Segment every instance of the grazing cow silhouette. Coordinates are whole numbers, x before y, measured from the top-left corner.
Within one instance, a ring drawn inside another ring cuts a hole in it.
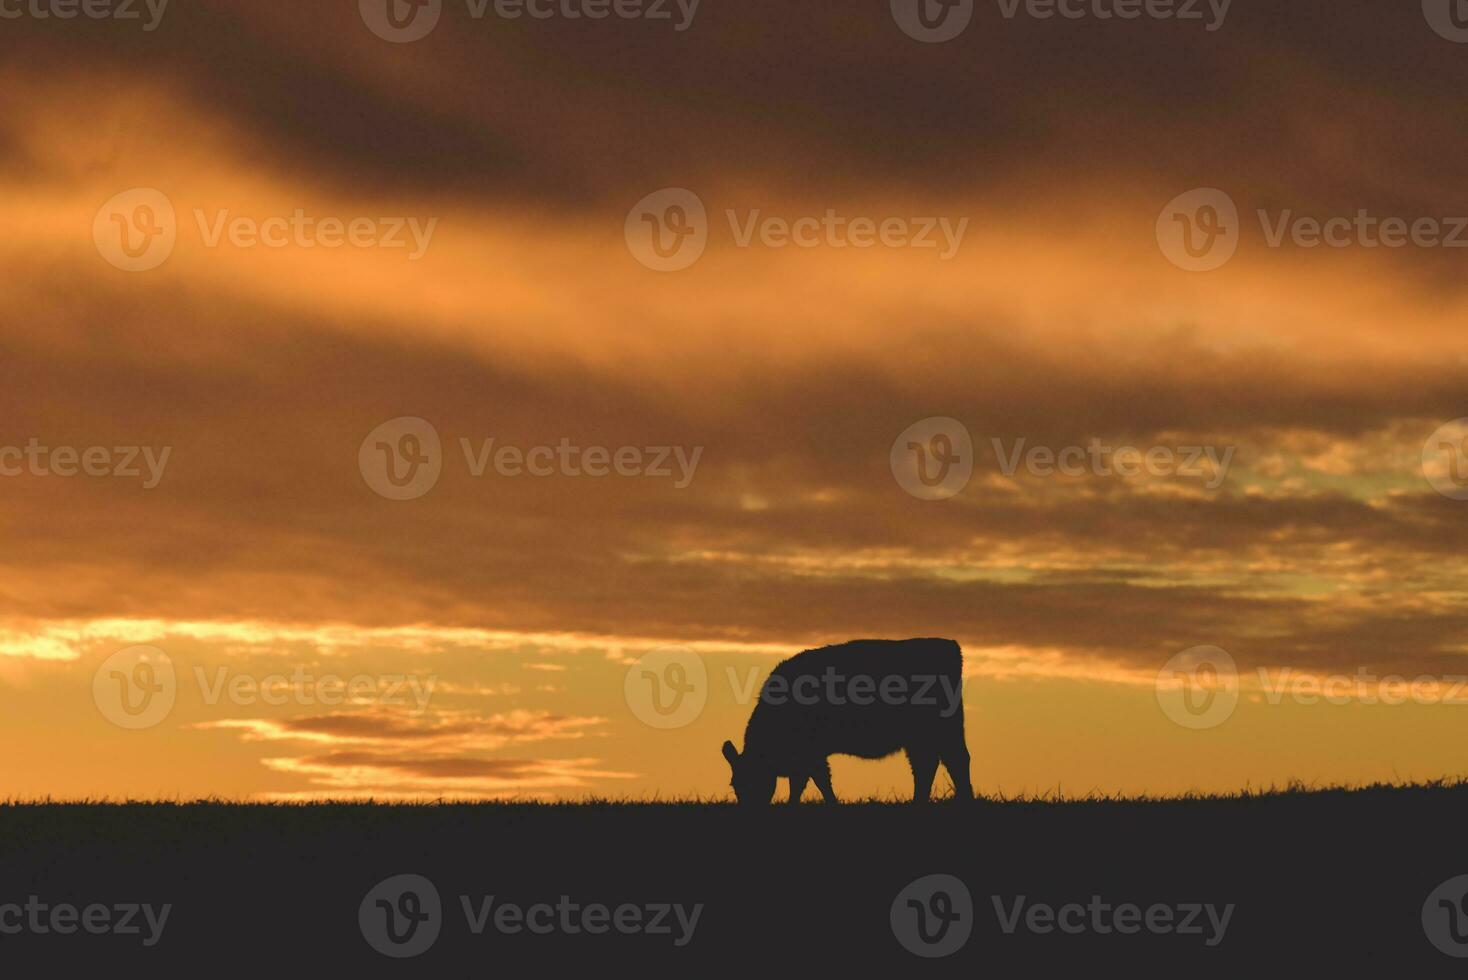
[[[957,642],[946,639],[911,639],[898,641],[862,640],[805,651],[778,664],[766,681],[746,728],[743,754],[728,740],[721,749],[732,770],[731,785],[740,804],[766,805],[773,799],[778,776],[789,778],[789,803],[797,804],[808,781],[813,779],[827,803],[836,803],[827,758],[835,753],[876,760],[905,749],[914,777],[914,802],[927,803],[939,761],[947,768],[959,800],[972,800],[969,753],[965,744],[962,698],[962,653]]]

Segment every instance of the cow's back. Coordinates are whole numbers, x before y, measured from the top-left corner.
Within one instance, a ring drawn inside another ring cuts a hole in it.
[[[862,640],[805,651],[778,664],[765,684],[745,737],[769,757],[792,756],[798,758],[844,754],[877,759],[914,745],[933,745],[962,731],[962,653],[956,641],[932,638],[894,641]]]

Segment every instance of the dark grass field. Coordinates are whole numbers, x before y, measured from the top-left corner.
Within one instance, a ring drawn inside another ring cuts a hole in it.
[[[1370,970],[1412,976],[1460,976],[1468,964],[1436,950],[1424,932],[1423,905],[1440,883],[1468,871],[1468,786],[1441,784],[1168,800],[996,801],[916,807],[878,802],[747,811],[722,803],[655,803],[370,805],[102,804],[35,803],[0,806],[0,906],[36,898],[48,904],[173,906],[156,944],[144,946],[147,935],[0,933],[0,963],[8,967],[135,966],[179,974],[333,970],[370,975],[472,970],[557,971],[586,966],[667,975],[679,972],[858,970],[868,974],[1052,975],[1058,969],[1192,969],[1197,972]],[[652,935],[633,931],[589,934],[471,931],[463,900],[477,910],[488,895],[499,904],[637,905],[648,923],[659,905],[703,906],[694,929]],[[1234,906],[1225,933],[1050,931],[1002,928],[995,898],[1009,916],[1020,896],[1032,904],[1169,905],[1180,925],[1190,905]],[[379,882],[404,873],[424,876],[441,897],[437,939],[414,959],[392,960],[368,945],[358,907]],[[894,900],[914,880],[933,874],[953,875],[969,890],[972,904],[942,907],[969,916],[967,942],[943,959],[920,958],[902,945],[891,922]]]

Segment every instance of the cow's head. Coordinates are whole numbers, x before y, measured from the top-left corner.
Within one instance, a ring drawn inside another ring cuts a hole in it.
[[[747,750],[742,756],[730,741],[725,741],[722,748],[723,754],[730,766],[732,774],[731,783],[738,803],[744,805],[768,805],[772,800],[776,786],[776,775],[762,760],[753,758]]]

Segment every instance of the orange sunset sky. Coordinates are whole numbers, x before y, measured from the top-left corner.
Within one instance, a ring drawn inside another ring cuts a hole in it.
[[[125,20],[0,19],[0,447],[149,447],[161,477],[64,476],[26,466],[0,479],[1,796],[439,797],[724,795],[729,777],[717,747],[742,735],[752,679],[798,649],[858,637],[952,636],[965,648],[968,739],[980,792],[1167,793],[1283,783],[1439,777],[1468,771],[1468,691],[1395,704],[1269,697],[1257,670],[1304,678],[1468,675],[1468,502],[1434,488],[1458,457],[1423,463],[1442,426],[1468,415],[1465,253],[1450,247],[1274,246],[1256,213],[1442,220],[1468,214],[1461,102],[1468,49],[1433,32],[1416,4],[1238,3],[1218,31],[1185,22],[1010,19],[982,2],[963,36],[931,45],[904,35],[884,0],[841,3],[705,0],[686,30],[658,20],[475,17],[453,0],[425,38],[396,44],[373,33],[355,0],[173,0],[153,30]],[[475,474],[463,450],[494,446],[675,447],[699,457],[688,477]],[[967,222],[957,249],[740,242],[736,224],[827,215]],[[1005,473],[1001,451],[1026,446],[1212,447],[1233,452],[1226,473]],[[1225,649],[1239,665],[1241,701],[1225,724],[1193,731],[1160,710],[1156,677],[1173,655],[1201,645]],[[956,419],[973,438],[972,479],[948,500],[906,492],[888,457],[899,434],[926,418]],[[1218,188],[1238,207],[1236,255],[1216,270],[1187,272],[1158,243],[1167,204],[1195,188]],[[633,205],[666,188],[688,189],[705,206],[706,251],[686,269],[658,272],[638,260]],[[397,418],[424,419],[441,440],[431,490],[395,501],[373,487],[369,433]],[[640,657],[670,647],[703,667],[702,711],[675,729],[649,725],[629,695]],[[387,220],[432,233],[422,249],[286,240],[276,248],[226,230],[300,213],[316,221]],[[106,704],[115,675],[144,680],[172,675],[165,714],[131,728]],[[838,793],[904,792],[905,763],[835,762]],[[137,272],[107,239],[145,226],[168,233],[167,261]],[[336,699],[321,678],[369,679]]]

